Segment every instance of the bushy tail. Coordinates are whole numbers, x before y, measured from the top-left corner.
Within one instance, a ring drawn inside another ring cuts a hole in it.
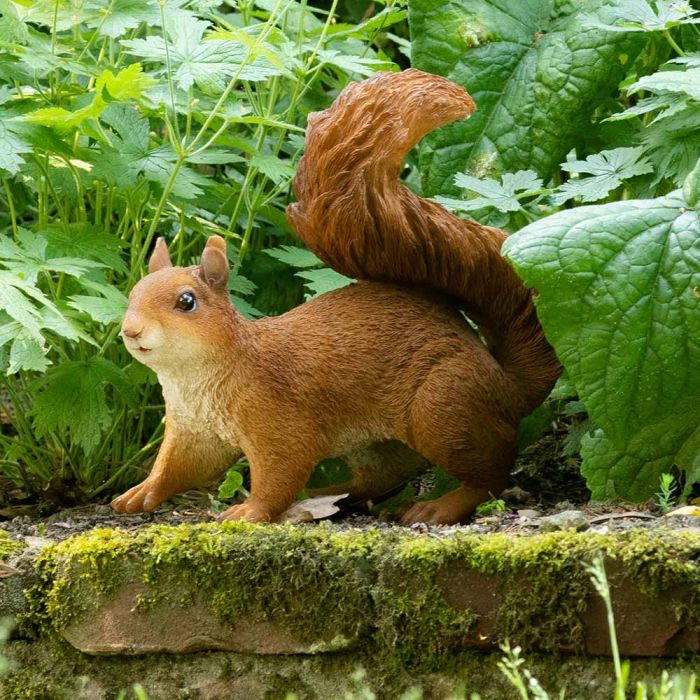
[[[461,299],[468,314],[482,329],[491,351],[515,385],[517,409],[524,416],[545,399],[561,369],[536,317],[532,296],[499,252],[507,235],[501,230],[457,218],[438,203],[419,197],[398,181],[405,154],[429,131],[472,113],[476,107],[465,90],[443,78],[412,69],[397,73],[384,73],[345,88],[328,110],[310,115],[306,135],[306,152],[299,165],[294,185],[298,202],[287,207],[287,216],[296,233],[319,258],[340,273],[358,279],[385,281],[431,288]]]

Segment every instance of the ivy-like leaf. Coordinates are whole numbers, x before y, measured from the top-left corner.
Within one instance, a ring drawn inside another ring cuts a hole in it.
[[[583,202],[592,202],[602,199],[619,186],[626,180],[636,176],[653,172],[652,164],[643,156],[643,149],[639,147],[629,148],[624,147],[610,150],[605,150],[587,157],[585,161],[572,161],[562,164],[562,169],[574,173],[591,175],[591,177],[571,179],[562,185],[557,193],[553,198],[554,203],[558,205],[574,197],[580,197]]]
[[[595,423],[602,429],[604,435],[584,442],[584,469],[596,498],[609,492],[609,481],[620,496],[637,500],[654,494],[660,474],[667,471],[700,420],[700,263],[700,219],[677,192],[660,199],[629,201],[565,210],[527,226],[507,240],[504,251],[528,286],[538,289],[537,309],[542,325]]]

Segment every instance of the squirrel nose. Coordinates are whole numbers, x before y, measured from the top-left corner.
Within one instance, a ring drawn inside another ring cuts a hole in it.
[[[141,334],[142,330],[136,330],[128,328],[122,328],[122,334],[130,338],[134,339],[138,338]]]
[[[138,327],[134,324],[130,324],[125,320],[122,326],[121,330],[123,335],[132,339],[136,339],[140,336],[143,331],[143,327]]]

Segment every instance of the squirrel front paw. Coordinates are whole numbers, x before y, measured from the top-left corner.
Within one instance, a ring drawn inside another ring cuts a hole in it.
[[[252,523],[271,522],[273,519],[269,510],[261,503],[249,499],[243,503],[233,506],[224,511],[217,516],[217,521],[230,520],[241,520]]]
[[[123,494],[112,501],[111,506],[116,512],[123,513],[148,512],[153,510],[171,495],[163,490],[161,486],[148,479],[146,479]]]

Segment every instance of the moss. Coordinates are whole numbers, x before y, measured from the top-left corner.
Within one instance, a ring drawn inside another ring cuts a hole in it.
[[[477,622],[476,611],[455,604],[445,593],[445,579],[455,572],[466,571],[493,577],[497,587],[496,627],[501,641],[507,638],[528,649],[580,648],[583,638],[582,615],[593,592],[585,565],[601,552],[618,573],[634,581],[649,595],[675,596],[678,613],[700,627],[700,534],[658,530],[608,534],[561,532],[523,537],[502,534],[482,536],[460,534],[439,538],[398,530],[341,531],[332,525],[264,526],[235,523],[210,523],[194,525],[155,526],[136,532],[96,530],[45,549],[36,562],[41,582],[30,594],[32,619],[58,632],[73,619],[97,605],[101,596],[112,596],[125,582],[138,578],[146,584],[140,604],[145,611],[164,601],[177,606],[204,601],[224,623],[241,619],[278,621],[303,643],[376,637],[378,646],[407,666],[427,669],[450,663]]]
[[[11,556],[20,552],[26,545],[22,542],[12,539],[6,531],[0,529],[0,561],[5,561]]]
[[[373,692],[379,700],[395,700],[411,687],[423,687],[425,698],[460,698],[458,688],[466,688],[466,697],[476,691],[484,698],[511,698],[516,693],[496,667],[501,654],[461,653],[454,658],[450,667],[428,673],[410,668],[377,655],[377,647],[371,646],[351,653],[318,655],[314,657],[284,656],[258,656],[225,652],[206,652],[183,655],[155,655],[140,657],[93,657],[81,654],[64,643],[50,642],[10,642],[6,652],[14,664],[14,671],[0,682],[0,700],[90,700],[94,698],[115,698],[121,689],[129,690],[134,683],[141,683],[152,700],[183,700],[187,698],[214,697],[283,700],[292,692],[302,700],[326,700],[345,697],[366,698]],[[525,658],[525,665],[554,698],[566,686],[568,697],[597,700],[613,696],[614,674],[610,659],[531,654]],[[663,669],[693,671],[696,663],[688,660],[647,659],[632,661],[630,687],[638,681],[658,681]],[[135,698],[129,691],[126,698]]]

